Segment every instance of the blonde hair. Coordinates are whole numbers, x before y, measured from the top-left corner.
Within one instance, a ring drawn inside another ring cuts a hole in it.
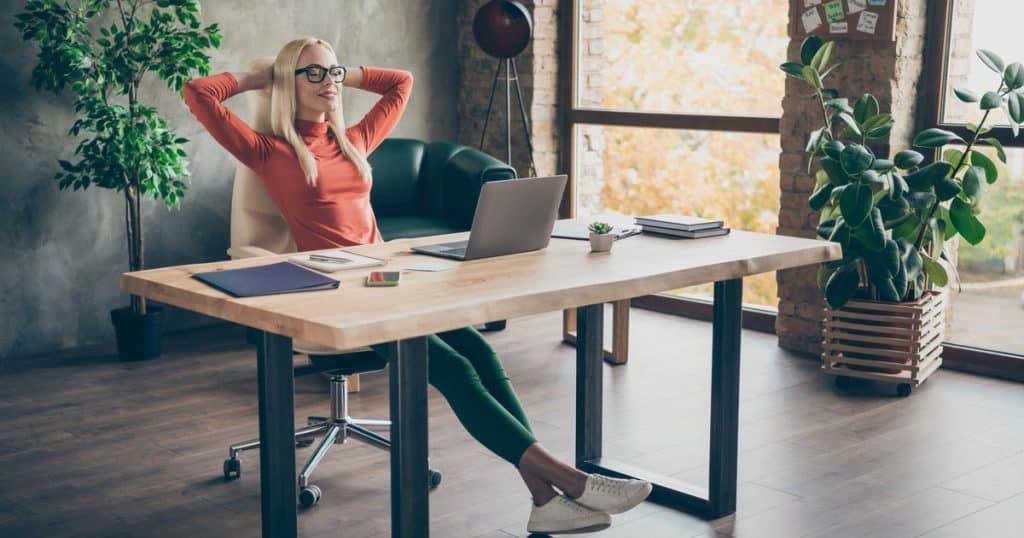
[[[289,42],[279,51],[273,64],[273,81],[271,97],[271,129],[274,134],[284,139],[293,146],[300,165],[310,186],[317,186],[317,173],[316,159],[294,127],[296,108],[295,76],[294,71],[300,55],[305,48],[312,45],[323,46],[334,55],[334,50],[329,43],[313,37],[302,37]],[[326,119],[343,155],[355,165],[360,175],[368,181],[371,180],[371,168],[366,158],[351,142],[345,135],[345,127],[341,103],[335,110],[326,112]],[[336,99],[340,99],[341,93],[340,88]]]

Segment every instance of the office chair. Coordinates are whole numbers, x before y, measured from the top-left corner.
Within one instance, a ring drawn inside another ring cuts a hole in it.
[[[465,231],[470,228],[482,182],[516,177],[514,169],[492,157],[469,147],[450,143],[429,143],[408,139],[388,139],[368,157],[374,172],[371,200],[381,232],[386,240]],[[350,436],[387,451],[390,447],[389,439],[372,430],[390,428],[390,420],[358,419],[349,416],[347,392],[358,390],[358,374],[385,369],[386,361],[368,348],[353,350],[335,350],[297,339],[292,342],[294,353],[308,356],[310,364],[294,367],[297,376],[323,372],[330,377],[330,416],[309,417],[308,427],[295,429],[297,447],[310,446],[315,436],[323,436],[298,477],[300,503],[307,507],[316,504],[323,495],[319,487],[309,483],[310,476],[332,445],[344,443]],[[284,219],[269,197],[258,176],[238,162],[233,183],[229,256],[233,259],[296,252],[296,246]],[[270,133],[270,92],[247,92],[253,129]],[[259,447],[259,439],[233,444],[223,465],[224,479],[238,478],[241,472],[240,452]],[[436,488],[443,478],[439,470],[429,469],[430,488]],[[271,60],[254,62],[254,68],[267,67]],[[504,321],[497,321],[490,328],[504,328]]]

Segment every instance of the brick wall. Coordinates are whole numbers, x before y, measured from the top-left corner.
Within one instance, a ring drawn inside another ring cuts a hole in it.
[[[530,125],[538,176],[558,172],[558,77],[557,0],[527,0],[521,2],[530,13],[534,24],[533,38],[526,50],[515,58],[528,121]],[[486,116],[489,97],[499,60],[484,53],[474,40],[472,27],[475,14],[489,0],[463,0],[459,7],[459,88],[457,141],[478,148]],[[483,150],[501,159],[506,160],[506,104],[504,73],[496,90]],[[511,91],[512,121],[512,164],[521,176],[529,173],[529,159],[525,135],[514,84]]]
[[[888,138],[874,149],[882,151],[899,150],[910,146],[916,118],[917,90],[922,70],[927,1],[923,0],[905,0],[899,3],[895,42],[838,41],[833,56],[844,62],[825,85],[835,88],[853,100],[863,93],[871,93],[880,101],[882,110],[890,110],[896,123]],[[807,97],[808,89],[802,81],[787,77],[780,128],[782,151],[780,158],[781,180],[781,207],[777,234],[814,238],[819,215],[808,208],[807,199],[815,183],[813,176],[807,174],[804,150],[808,133],[822,124],[821,109],[814,99]],[[779,296],[779,314],[776,325],[780,346],[793,351],[818,355],[820,351],[823,298],[816,281],[816,266],[778,272]],[[797,59],[802,38],[792,37],[787,57]],[[792,3],[790,17],[799,16],[793,7]]]

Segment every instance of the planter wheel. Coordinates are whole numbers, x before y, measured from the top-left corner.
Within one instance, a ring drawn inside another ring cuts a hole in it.
[[[837,388],[844,389],[850,387],[852,383],[852,379],[846,376],[839,375],[834,378],[834,384]]]
[[[240,477],[241,469],[240,460],[233,458],[229,458],[224,461],[223,470],[225,480],[231,480]]]
[[[897,393],[899,397],[905,397],[909,396],[912,392],[912,386],[906,383],[902,383],[897,386]]]

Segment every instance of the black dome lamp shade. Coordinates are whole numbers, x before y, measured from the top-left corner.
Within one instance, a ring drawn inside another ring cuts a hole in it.
[[[487,111],[481,135],[479,148],[483,150],[484,142],[499,79],[504,68],[506,116],[506,151],[507,163],[512,167],[511,136],[511,84],[514,80],[527,145],[530,163],[529,175],[536,174],[530,130],[526,117],[526,112],[514,57],[524,51],[532,38],[532,21],[528,10],[521,3],[509,0],[492,0],[479,8],[474,18],[473,27],[474,38],[484,52],[499,59],[488,103]]]
[[[507,0],[492,0],[480,8],[475,16],[473,27],[474,36],[481,49],[489,55],[499,58],[511,58],[522,52],[528,44],[532,36],[532,20],[526,8],[518,2]]]

